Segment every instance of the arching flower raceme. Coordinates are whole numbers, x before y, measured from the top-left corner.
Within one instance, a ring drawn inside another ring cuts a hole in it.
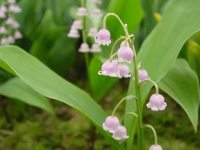
[[[114,130],[113,136],[112,137],[116,140],[123,141],[127,139],[128,139],[127,132],[126,128],[124,126],[120,125]]]
[[[94,43],[91,48],[90,52],[95,53],[101,52],[101,49],[99,45],[95,43]]]
[[[119,73],[119,77],[122,77],[127,78],[131,77],[131,75],[129,71],[129,66],[128,66],[124,64],[119,64],[118,67]]]
[[[98,32],[96,28],[90,28],[88,35],[88,36],[96,38],[94,37],[96,37]]]
[[[118,77],[119,75],[118,68],[118,64],[116,60],[109,60],[107,61],[102,65],[101,70],[99,73],[99,75],[102,75],[114,77]]]
[[[98,33],[97,35],[96,42],[97,44],[102,45],[109,45],[111,43],[110,34],[109,30],[105,29],[101,29]]]
[[[139,77],[139,81],[141,84],[141,82],[149,79],[149,76],[146,70],[144,69],[139,69],[138,73]]]
[[[118,58],[118,59],[120,62],[124,62],[131,63],[132,60],[134,56],[133,50],[130,48],[128,44],[123,44],[123,42],[120,46],[120,47],[117,52]]]
[[[147,104],[148,109],[149,108],[153,111],[160,111],[165,109],[167,105],[164,98],[161,94],[153,94],[150,98],[149,102]]]
[[[82,53],[89,52],[90,51],[89,46],[87,43],[82,43],[79,49],[79,52],[84,52]]]
[[[80,7],[77,12],[77,16],[87,16],[88,14],[88,12],[86,8],[84,7]]]
[[[77,29],[71,28],[67,36],[71,38],[79,38],[80,36],[80,35]]]
[[[105,120],[103,124],[104,125],[102,125],[104,130],[110,132],[110,133],[114,133],[115,129],[120,125],[120,123],[119,119],[115,116],[108,116]]]
[[[162,150],[162,147],[159,145],[151,145],[149,149],[150,150]]]
[[[75,20],[73,23],[71,28],[76,29],[83,29],[83,26],[81,21],[79,20]]]

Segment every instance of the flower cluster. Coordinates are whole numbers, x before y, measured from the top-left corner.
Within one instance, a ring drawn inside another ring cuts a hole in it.
[[[1,21],[0,30],[0,43],[1,45],[14,44],[17,39],[21,39],[22,37],[22,35],[20,31],[19,30],[20,25],[19,24],[16,20],[15,18],[15,14],[17,14],[21,12],[21,9],[17,4],[15,0],[5,0],[4,3],[5,4],[0,5],[0,23]]]
[[[115,116],[108,116],[105,120],[103,124],[103,126],[102,124],[104,130],[109,132],[111,133],[113,138],[116,140],[120,141],[124,141],[124,140],[128,139],[127,132],[126,128],[122,125],[120,123],[119,119]]]
[[[126,37],[128,38],[124,41],[122,41],[119,48],[115,54],[112,54],[110,59],[104,62],[101,68],[101,71],[98,72],[99,75],[122,78],[122,77],[126,78],[131,77],[131,75],[129,67],[127,64],[131,63],[135,57],[135,54],[133,50],[129,45],[128,40],[129,37]],[[150,101],[148,102],[147,107],[154,111],[164,110],[165,109],[167,105],[165,101],[164,102],[164,97],[157,92],[156,94],[154,94],[150,97]],[[96,43],[100,45],[109,45],[111,42],[111,36],[110,31],[104,28],[99,31],[96,38]],[[138,71],[139,83],[141,83],[145,81],[151,81],[147,71],[145,69],[139,68],[142,66],[139,66]],[[117,59],[113,59],[112,56],[116,56],[114,55],[116,54],[118,58]],[[156,86],[157,86],[154,82],[152,83]]]
[[[89,31],[86,31],[86,25],[87,23],[86,18],[89,17],[89,11],[86,6],[87,5],[83,3],[81,7],[79,7],[76,14],[78,18],[78,19],[74,21],[72,25],[68,34],[67,33],[68,37],[73,38],[78,38],[81,36],[79,31],[82,31],[82,34],[83,42],[80,47],[78,51],[82,53],[88,53],[86,52],[96,53],[101,52],[101,49],[99,45],[95,43],[92,44],[90,49],[88,42],[87,44],[87,38],[89,37],[93,39],[97,36],[97,28],[93,26],[89,28]],[[92,15],[95,17],[101,17],[102,15],[102,11],[97,6],[103,2],[100,0],[89,0],[96,6],[92,11]]]
[[[130,72],[130,64],[132,63],[134,66],[134,72],[135,88],[137,89],[135,98],[136,100],[138,113],[131,112],[138,118],[139,126],[140,131],[144,127],[150,128],[154,132],[155,142],[148,150],[162,150],[161,146],[157,144],[157,135],[155,129],[150,125],[143,125],[141,110],[143,109],[140,94],[140,88],[144,82],[149,82],[154,85],[156,90],[155,94],[151,95],[149,101],[146,105],[149,108],[153,111],[161,111],[165,109],[167,105],[163,96],[159,93],[159,89],[157,84],[153,81],[150,78],[147,70],[143,69],[141,64],[138,65],[136,57],[136,52],[134,48],[132,36],[134,35],[129,35],[127,27],[116,14],[110,13],[105,16],[103,21],[104,25],[102,29],[97,32],[96,43],[100,45],[105,45],[109,46],[111,43],[111,35],[110,31],[106,27],[106,21],[109,16],[113,16],[118,19],[122,26],[125,32],[125,36],[118,38],[114,43],[111,49],[110,58],[103,63],[100,70],[97,74],[101,75],[120,78],[124,77],[125,78],[132,77],[132,74]],[[120,124],[119,119],[112,114],[112,116],[108,116],[105,120],[103,124],[103,129],[111,133],[112,133],[112,137],[116,140],[121,141],[128,139],[127,132],[126,128]],[[116,109],[120,104],[123,100],[123,98],[113,111],[114,113]],[[118,44],[119,48],[114,52]]]
[[[121,77],[127,78],[131,77],[131,76],[128,64],[130,64],[134,58],[135,56],[135,55],[129,44],[127,40],[124,41],[122,41],[118,50],[117,49],[117,53],[113,54],[111,52],[111,57],[109,60],[105,61],[101,68],[101,71],[99,71],[99,75],[103,75],[113,77],[123,78]],[[96,43],[100,45],[108,45],[111,43],[111,39],[110,32],[106,29],[101,29],[98,33],[96,39]],[[117,55],[117,59],[113,59],[113,55],[114,56]]]

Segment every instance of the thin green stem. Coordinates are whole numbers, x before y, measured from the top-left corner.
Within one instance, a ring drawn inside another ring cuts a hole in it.
[[[82,39],[83,43],[87,43],[87,39],[86,28],[87,24],[86,23],[86,17],[85,15],[82,19],[83,26],[82,33]],[[88,73],[88,69],[89,61],[89,57],[88,53],[86,53],[84,54],[85,58],[85,63],[87,71],[87,75]],[[81,7],[86,7],[87,3],[86,4],[86,0],[81,0]]]
[[[124,36],[119,37],[113,44],[110,52],[110,59],[111,61],[111,57],[113,56],[114,51],[119,43],[124,40],[125,40],[125,42],[132,38],[133,37],[135,36],[133,34],[129,36],[128,37]]]
[[[159,87],[158,86],[153,80],[150,79],[146,80],[145,80],[140,83],[141,86],[144,82],[145,83],[149,82],[153,84],[156,90],[156,94],[159,94]]]
[[[112,113],[112,116],[114,116],[116,111],[119,107],[125,100],[129,100],[133,98],[136,99],[137,99],[137,97],[133,95],[128,95],[130,96],[127,96],[120,100],[119,102],[114,109]]]
[[[124,120],[125,116],[131,115],[135,117],[136,118],[138,118],[138,115],[136,113],[132,112],[127,112],[129,113],[124,114],[121,119],[121,122]]]
[[[151,129],[152,133],[153,131],[154,139],[154,144],[157,145],[158,144],[157,135],[156,131],[155,131],[154,127],[148,124],[145,124],[144,127]]]

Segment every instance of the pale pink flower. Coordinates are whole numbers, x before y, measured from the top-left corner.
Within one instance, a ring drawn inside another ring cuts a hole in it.
[[[96,42],[97,44],[102,45],[109,45],[111,43],[110,34],[109,30],[105,29],[101,29],[98,33],[97,35]]]
[[[6,1],[10,4],[13,4],[17,2],[14,0],[8,0]]]
[[[14,37],[12,36],[8,36],[7,39],[8,44],[13,44],[15,41]]]
[[[9,6],[9,11],[13,13],[20,13],[21,12],[21,8],[17,5],[13,5],[15,4]]]
[[[132,59],[133,61],[134,55],[133,50],[128,46],[130,45],[124,45],[123,42],[117,52],[118,58],[118,59],[120,62],[124,62],[131,63]]]
[[[98,44],[94,43],[91,48],[90,52],[94,53],[101,52],[101,48],[100,47]]]
[[[71,28],[76,29],[83,29],[83,26],[81,21],[79,20],[75,20],[73,23]]]
[[[68,34],[67,35],[68,37],[73,38],[79,38],[80,36],[80,35],[77,29],[71,28]]]
[[[8,32],[6,28],[4,26],[0,26],[0,34],[4,34]]]
[[[0,6],[0,18],[5,18],[6,16],[7,8],[4,6]]]
[[[22,37],[22,36],[21,32],[17,31],[14,33],[14,38],[17,39],[21,39]]]
[[[125,127],[121,125],[119,126],[114,130],[113,135],[112,137],[116,140],[121,141],[127,140],[128,138],[127,131]]]
[[[84,7],[80,7],[79,9],[78,7],[77,16],[87,16],[88,14],[88,12],[86,8]]]
[[[110,133],[114,133],[115,129],[120,125],[119,119],[115,116],[108,116],[105,120],[103,124],[104,125],[102,125],[104,130],[110,132]]]
[[[97,4],[101,4],[102,2],[102,0],[89,0],[92,2]]]
[[[89,46],[87,43],[82,43],[79,49],[79,52],[86,53],[84,52],[89,52],[90,51]]]
[[[129,71],[129,67],[127,65],[123,64],[119,64],[118,67],[119,73],[119,77],[122,77],[127,78],[131,77],[131,75]]]
[[[93,15],[96,16],[100,16],[102,13],[100,9],[96,8],[93,10]]]
[[[140,83],[144,81],[149,79],[149,76],[146,70],[144,69],[139,69],[138,73],[139,77],[139,81]]]
[[[149,102],[147,103],[147,107],[151,109],[153,111],[160,111],[165,109],[167,105],[167,103],[165,101],[164,97],[160,94],[153,94],[150,98]]]
[[[88,36],[92,37],[96,37],[97,36],[97,32],[98,32],[96,28],[90,28],[88,35]]]
[[[149,149],[150,150],[162,150],[162,147],[159,145],[151,145]]]
[[[107,61],[102,65],[101,69],[102,70],[97,73],[100,75],[101,75],[113,77],[119,77],[118,66],[118,65],[117,61],[113,60],[109,60]]]

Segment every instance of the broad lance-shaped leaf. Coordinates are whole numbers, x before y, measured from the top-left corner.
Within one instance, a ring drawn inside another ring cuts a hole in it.
[[[30,87],[42,95],[52,99],[57,100],[69,105],[74,108],[88,118],[110,142],[114,148],[114,149],[119,150],[124,149],[117,142],[113,140],[109,134],[102,129],[102,124],[106,116],[106,115],[102,108],[86,93],[80,89],[62,78],[43,64],[37,59],[30,55],[26,52],[15,46],[0,46],[0,66],[12,73],[17,75],[20,79]]]
[[[200,10],[199,8],[200,4],[200,0],[171,0],[166,8],[164,13],[160,22],[148,37],[142,45],[141,49],[140,49],[138,57],[138,61],[142,63],[142,65],[149,73],[150,77],[154,80],[158,82],[162,78],[163,78],[175,62],[178,55],[183,45],[190,36],[196,32],[200,30]],[[128,101],[126,107],[126,112],[135,111],[135,103]],[[142,90],[142,99],[145,100],[150,89],[149,87]],[[128,130],[135,127],[130,125],[133,119],[129,118],[125,120]],[[132,95],[134,91],[134,87],[131,93]]]
[[[198,112],[200,96],[199,82],[198,78],[196,74],[190,67],[186,61],[182,59],[177,59],[176,63],[159,83],[159,87],[175,100],[185,111],[190,119],[194,127],[195,131],[197,130],[198,118]]]
[[[16,77],[9,80],[5,83],[0,86],[0,95],[4,95],[3,96],[16,99],[28,104],[32,105],[45,110],[48,112],[53,113],[53,109],[48,100],[48,99],[39,94],[28,86],[20,79]]]

